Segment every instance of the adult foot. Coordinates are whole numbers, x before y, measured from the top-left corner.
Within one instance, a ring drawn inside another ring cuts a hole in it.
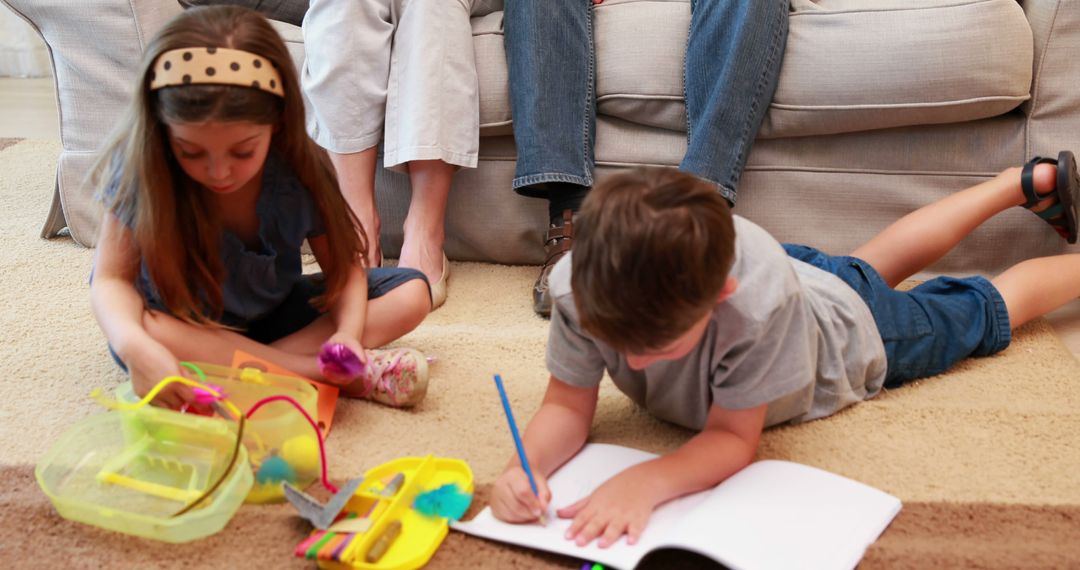
[[[534,285],[533,294],[533,308],[536,313],[546,318],[550,317],[552,301],[549,290],[549,282],[550,274],[555,264],[571,250],[573,239],[573,233],[572,210],[565,210],[562,216],[561,223],[553,223],[545,234],[545,262]]]
[[[402,247],[398,266],[414,268],[425,274],[431,287],[432,301],[432,311],[444,303],[447,295],[447,285],[450,269],[448,261],[442,249],[442,240],[428,239],[412,239],[408,234]]]
[[[362,229],[361,240],[366,236],[367,242],[367,254],[365,260],[369,268],[381,267],[383,260],[380,239],[380,220],[376,217],[372,218],[360,219]]]

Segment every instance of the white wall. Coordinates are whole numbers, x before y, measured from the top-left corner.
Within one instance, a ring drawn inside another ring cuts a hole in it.
[[[48,54],[44,43],[31,26],[5,6],[0,6],[0,77],[8,76],[23,77],[48,77],[51,73]]]

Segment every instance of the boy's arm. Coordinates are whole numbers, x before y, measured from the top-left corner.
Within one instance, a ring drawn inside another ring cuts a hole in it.
[[[575,387],[551,376],[542,404],[527,426],[523,438],[523,445],[538,487],[539,498],[534,493],[515,453],[492,490],[491,507],[495,517],[508,522],[527,522],[536,520],[547,507],[550,497],[546,478],[577,453],[586,442],[597,403],[599,387],[583,388]]]
[[[136,393],[143,396],[158,382],[168,376],[182,375],[178,360],[166,347],[151,337],[143,325],[144,301],[134,285],[139,269],[139,256],[130,230],[113,213],[107,212],[104,217],[96,250],[90,296],[92,310],[110,345],[129,369]],[[154,401],[160,405],[175,408],[194,400],[194,394],[185,386],[170,383]]]
[[[579,545],[584,545],[599,537],[600,548],[609,546],[625,533],[630,544],[637,542],[653,510],[659,505],[678,497],[713,487],[753,461],[763,427],[767,404],[743,410],[726,410],[713,405],[710,411],[703,431],[673,452],[630,468],[606,482],[589,496],[557,513],[562,518],[575,518],[565,537],[574,540]]]
[[[577,453],[584,445],[588,437],[597,403],[599,387],[583,388],[572,386],[552,376],[540,408],[530,421],[524,433],[523,442],[532,470],[546,478]],[[510,467],[519,465],[516,455],[511,462]]]

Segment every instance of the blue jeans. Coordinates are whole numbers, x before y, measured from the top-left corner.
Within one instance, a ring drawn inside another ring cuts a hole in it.
[[[508,63],[515,138],[518,155],[513,187],[519,194],[545,198],[544,182],[565,182],[587,187],[593,184],[596,109],[591,0],[506,0],[504,13],[505,47]],[[722,195],[733,204],[736,196],[736,186],[752,144],[775,91],[787,36],[789,0],[691,0],[692,16],[684,62],[684,81],[688,123],[688,148],[679,169],[715,183]]]
[[[961,359],[971,356],[987,356],[1005,349],[1011,341],[1011,328],[1006,303],[995,287],[983,277],[956,278],[952,277],[938,277],[925,282],[908,291],[898,291],[889,286],[875,269],[864,260],[849,256],[831,256],[809,246],[783,244],[789,256],[834,274],[856,291],[869,307],[884,344],[887,360],[886,387],[893,388],[912,380],[942,373]]]

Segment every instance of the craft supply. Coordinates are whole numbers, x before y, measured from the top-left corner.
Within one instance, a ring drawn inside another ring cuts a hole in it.
[[[299,477],[306,478],[318,475],[320,460],[318,441],[314,435],[304,435],[291,437],[283,443],[279,455],[284,460],[294,469]]]
[[[299,514],[319,530],[326,530],[333,522],[345,507],[362,482],[363,478],[356,478],[350,480],[345,484],[323,505],[309,495],[301,491],[289,483],[284,483],[284,492],[287,499],[297,510]]]
[[[529,481],[532,492],[539,498],[539,491],[519,434],[509,401],[500,375],[495,373],[494,380],[500,396],[504,411],[516,448],[520,463]],[[540,513],[539,518],[541,525],[546,525],[546,519],[544,513]]]
[[[332,554],[332,560],[338,561],[342,561],[342,555],[356,537],[358,535],[354,533],[350,533],[346,535],[346,538],[335,549]]]
[[[273,454],[264,458],[256,473],[256,483],[261,484],[287,482],[295,482],[297,478],[295,471],[286,460],[279,456]]]
[[[311,426],[318,438],[317,442],[319,447],[319,451],[321,467],[321,482],[326,489],[333,493],[337,493],[337,487],[331,484],[328,479],[326,462],[325,447],[322,434],[313,418],[308,413],[296,400],[288,396],[280,395],[276,395],[261,399],[252,406],[248,411],[246,415],[248,419],[260,408],[266,404],[277,401],[284,401],[289,403],[295,407],[307,421]]]
[[[75,425],[57,441],[39,463],[35,472],[39,484],[63,517],[120,532],[175,543],[185,542],[210,535],[221,529],[233,515],[252,486],[253,476],[242,440],[245,434],[241,425],[234,427],[219,420],[178,413],[148,405],[150,401],[171,382],[214,390],[184,377],[174,376],[159,383],[140,401],[128,404],[107,398],[97,389],[92,397],[115,412],[93,415]],[[221,405],[239,419],[242,415],[228,399],[221,399]]]
[[[391,480],[382,490],[380,494],[386,497],[393,497],[401,487],[404,482],[404,473],[397,473]]]
[[[473,479],[469,466],[459,459],[428,457],[406,457],[393,460],[368,470],[362,481],[354,480],[351,485],[347,484],[330,501],[344,501],[344,506],[329,505],[322,507],[319,502],[289,486],[285,486],[285,494],[304,516],[315,524],[326,523],[325,528],[313,530],[310,536],[295,549],[297,558],[310,558],[325,570],[347,570],[351,568],[367,568],[384,570],[418,568],[423,566],[433,555],[448,533],[450,523],[445,516],[427,516],[414,507],[414,500],[426,491],[446,487],[454,492],[455,497],[471,502]],[[385,549],[377,563],[364,562],[369,553],[378,554],[379,549]],[[395,520],[401,525],[400,529],[382,537]],[[388,543],[377,547],[376,542]]]
[[[786,461],[762,460],[749,465],[716,486],[659,506],[649,519],[643,540],[633,545],[621,538],[604,549],[592,542],[584,548],[565,536],[572,519],[557,519],[547,528],[529,527],[498,521],[487,507],[469,521],[455,523],[452,528],[471,535],[572,556],[585,557],[611,568],[638,568],[649,565],[642,560],[657,550],[691,551],[710,560],[693,566],[759,569],[815,568],[821,570],[852,570],[865,552],[901,509],[900,500],[865,484],[815,468]],[[579,453],[564,463],[548,482],[552,493],[565,505],[588,497],[607,481],[630,468],[655,459],[656,454],[609,444],[587,444]]]
[[[344,344],[338,343],[327,343],[322,346],[318,355],[318,362],[321,374],[329,380],[337,382],[348,382],[353,380],[363,373],[365,368],[364,364],[356,354]]]
[[[367,517],[354,517],[340,520],[330,525],[328,531],[339,533],[364,533],[369,530],[373,522],[371,518]]]
[[[390,522],[379,537],[374,542],[365,556],[366,563],[376,563],[382,558],[400,534],[402,529],[402,524],[400,520],[395,520]]]
[[[456,483],[449,483],[417,495],[412,507],[418,512],[428,516],[437,516],[456,521],[464,515],[471,503],[472,495],[462,491]]]

